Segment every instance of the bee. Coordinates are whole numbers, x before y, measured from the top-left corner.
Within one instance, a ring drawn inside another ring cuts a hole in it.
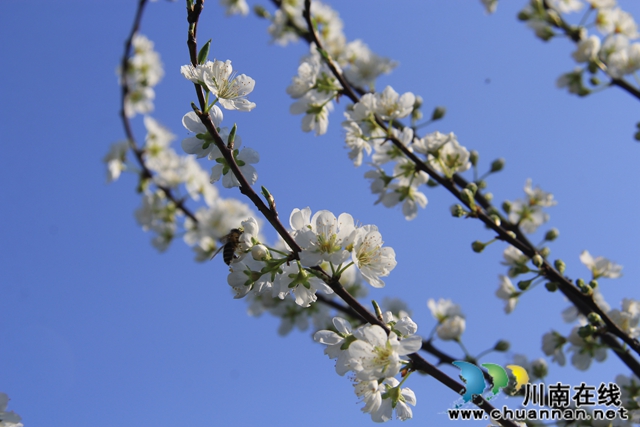
[[[211,258],[212,260],[222,250],[224,262],[228,265],[234,260],[236,251],[239,246],[240,242],[240,237],[244,231],[242,229],[234,228],[228,234],[224,236],[220,239],[224,244],[215,252]]]

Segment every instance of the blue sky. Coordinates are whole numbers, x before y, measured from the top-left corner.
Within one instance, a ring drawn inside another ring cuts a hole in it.
[[[35,1],[0,2],[0,55],[3,59],[0,105],[0,133],[4,142],[0,165],[4,202],[0,214],[0,290],[4,304],[0,321],[0,391],[10,394],[9,408],[20,414],[26,427],[217,425],[370,425],[369,415],[361,414],[349,380],[336,375],[332,363],[311,340],[309,331],[277,336],[278,320],[266,315],[258,319],[246,316],[246,303],[231,298],[222,260],[197,265],[190,250],[178,239],[167,252],[159,255],[132,216],[140,201],[131,174],[107,186],[102,160],[111,143],[125,138],[118,115],[120,94],[115,73],[132,20],[136,1]],[[410,91],[423,96],[426,113],[439,104],[448,107],[445,119],[424,131],[454,132],[463,146],[480,151],[481,169],[500,156],[506,159],[506,169],[488,180],[496,201],[520,198],[526,178],[555,195],[559,205],[550,209],[551,221],[531,240],[538,242],[547,228],[557,227],[562,235],[551,247],[552,257],[565,259],[569,278],[588,276],[577,257],[584,248],[624,265],[624,278],[600,281],[608,303],[617,308],[623,297],[638,298],[640,229],[637,225],[639,144],[633,140],[638,114],[637,100],[615,88],[581,99],[554,87],[558,76],[573,69],[572,45],[564,38],[544,43],[514,17],[525,2],[501,2],[495,15],[486,16],[479,1],[403,2],[353,0],[330,3],[340,11],[348,40],[360,38],[375,52],[398,61],[399,67],[376,86],[392,85],[399,93]],[[202,18],[200,42],[212,38],[211,58],[231,59],[235,69],[257,80],[250,99],[258,105],[251,113],[225,113],[225,120],[238,123],[243,142],[261,153],[258,182],[275,194],[283,220],[295,207],[349,213],[363,224],[377,224],[387,245],[395,248],[398,264],[382,290],[371,289],[367,299],[400,297],[408,301],[420,331],[426,336],[434,324],[425,303],[430,298],[452,298],[467,315],[466,347],[476,354],[504,338],[512,343],[512,352],[541,357],[541,336],[553,327],[566,334],[572,327],[562,323],[560,311],[568,305],[559,294],[549,294],[541,287],[523,298],[510,316],[504,314],[501,301],[495,298],[504,247],[496,243],[479,255],[470,250],[471,241],[493,238],[478,222],[451,218],[448,210],[454,199],[441,189],[426,190],[429,206],[408,223],[398,210],[375,205],[362,169],[353,167],[344,148],[341,107],[331,116],[328,135],[318,137],[300,132],[300,117],[288,114],[291,101],[285,91],[307,46],[300,44],[283,48],[269,43],[265,21],[252,16],[227,18],[216,2],[208,2]],[[141,32],[153,40],[165,66],[165,79],[157,86],[154,116],[181,139],[188,134],[179,122],[195,98],[192,87],[178,72],[188,60],[184,4],[161,1],[148,6]],[[412,424],[446,423],[444,412],[458,396],[432,379],[415,375],[408,384],[418,395]],[[601,383],[626,372],[611,353],[606,361],[583,374],[572,367],[551,367],[549,381]],[[483,361],[506,364],[509,355],[493,354]],[[640,16],[638,3],[621,3],[633,15]],[[223,197],[242,197],[237,190],[220,189]],[[441,347],[459,357],[457,346],[446,344]],[[443,367],[450,376],[457,376],[456,368]],[[145,136],[138,118],[138,138]]]

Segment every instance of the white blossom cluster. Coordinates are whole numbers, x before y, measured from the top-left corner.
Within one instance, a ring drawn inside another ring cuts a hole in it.
[[[127,73],[123,77],[121,68],[117,68],[117,73],[120,79],[125,79],[129,90],[124,103],[124,109],[126,116],[130,118],[138,114],[146,114],[152,112],[154,107],[153,102],[155,95],[153,87],[158,84],[164,75],[163,66],[159,54],[155,51],[153,42],[144,36],[139,34],[134,34],[132,41],[133,54],[128,59]]]
[[[21,416],[17,414],[13,411],[6,411],[10,399],[6,393],[0,392],[0,427],[23,427],[23,423],[21,423]]]
[[[540,0],[532,0],[519,15],[535,31],[536,35],[544,40],[548,40],[558,34],[554,29],[560,20],[565,18],[560,15],[584,11],[585,15],[579,25],[573,28],[579,38],[576,49],[571,55],[577,64],[585,64],[584,68],[580,65],[571,72],[561,75],[557,82],[558,87],[567,87],[569,92],[583,96],[589,94],[590,90],[583,84],[583,75],[585,71],[595,74],[599,68],[612,78],[619,79],[640,69],[640,43],[632,41],[640,37],[637,26],[631,14],[618,7],[616,0],[550,0],[546,2],[550,9],[545,8]],[[588,33],[587,28],[597,28],[600,35]],[[594,16],[593,22],[584,24],[586,16]]]
[[[291,235],[302,250],[299,254],[299,261],[289,260],[289,252],[267,247],[259,238],[259,227],[255,219],[251,218],[241,223],[243,231],[236,252],[237,257],[231,262],[228,283],[233,288],[236,298],[241,298],[252,292],[258,295],[270,293],[272,297],[283,299],[289,294],[293,294],[296,304],[302,307],[308,307],[317,300],[316,292],[332,294],[332,290],[311,267],[326,266],[330,276],[340,276],[351,267],[355,266],[364,279],[375,287],[381,287],[385,285],[381,277],[387,276],[396,264],[393,248],[383,246],[381,235],[374,225],[356,226],[351,215],[344,213],[337,218],[330,211],[318,211],[312,217],[310,208],[300,209],[295,208],[290,217]]]
[[[438,323],[435,330],[439,338],[445,341],[459,341],[460,338],[466,327],[466,322],[465,317],[461,310],[460,306],[454,303],[450,300],[441,299],[437,301],[433,299],[429,299],[427,305],[431,312],[432,316],[436,319]]]
[[[552,194],[542,190],[538,187],[532,189],[532,184],[529,178],[525,184],[524,188],[526,199],[519,199],[514,201],[509,204],[508,213],[508,217],[509,221],[521,227],[522,230],[527,233],[534,233],[540,225],[546,223],[549,219],[549,215],[543,209],[557,204]]]
[[[350,371],[353,376],[354,390],[359,399],[365,404],[361,411],[370,414],[373,421],[380,422],[390,421],[395,410],[397,419],[405,420],[412,417],[412,410],[408,405],[416,405],[415,393],[410,389],[401,387],[408,377],[406,374],[401,382],[395,378],[409,361],[404,356],[417,352],[421,348],[422,340],[420,336],[414,335],[417,331],[417,325],[408,316],[398,319],[390,311],[383,314],[383,320],[391,331],[388,336],[382,326],[367,324],[354,329],[348,321],[337,316],[333,320],[334,330],[322,330],[315,333],[314,340],[327,346],[324,353],[336,361],[335,370],[341,377]]]

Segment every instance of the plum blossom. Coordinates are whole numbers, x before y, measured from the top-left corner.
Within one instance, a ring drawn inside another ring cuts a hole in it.
[[[395,267],[397,263],[395,259],[395,253],[393,249],[389,247],[382,247],[383,242],[381,235],[378,231],[377,227],[372,225],[366,225],[355,230],[355,236],[351,245],[351,252],[352,258],[364,277],[372,286],[380,288],[384,286],[384,282],[379,278],[388,276]]]
[[[593,280],[595,280],[601,277],[610,278],[618,278],[622,276],[621,271],[623,267],[601,256],[594,258],[592,256],[586,249],[580,256],[580,261],[591,271]]]
[[[233,70],[230,59],[224,62],[219,60],[208,61],[204,64],[199,64],[195,67],[191,64],[182,66],[180,71],[184,77],[193,82],[202,85],[210,92],[217,97],[217,101],[226,109],[244,111],[250,111],[257,105],[246,98],[253,90],[255,85],[255,80],[243,74],[237,75]]]
[[[518,301],[518,299],[522,292],[517,291],[511,282],[509,278],[503,275],[500,275],[500,282],[499,287],[495,294],[499,298],[506,301],[505,302],[504,312],[507,314],[511,313],[514,309]]]
[[[552,356],[552,360],[559,364],[560,366],[564,366],[566,362],[565,353],[564,355],[563,348],[564,345],[567,341],[567,339],[555,331],[551,331],[543,335],[542,345],[542,349],[546,356]]]

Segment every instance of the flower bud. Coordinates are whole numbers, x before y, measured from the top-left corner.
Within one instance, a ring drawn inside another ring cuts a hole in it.
[[[477,185],[478,189],[484,189],[488,186],[487,185],[486,181],[482,180],[481,180],[477,182]]]
[[[505,213],[509,214],[511,209],[511,203],[510,201],[506,201],[502,203],[502,208]]]
[[[485,199],[489,202],[491,202],[493,199],[493,194],[489,192],[488,192],[484,194]]]
[[[576,285],[580,290],[583,294],[589,296],[593,294],[593,289],[585,283],[583,279],[579,279],[576,281]]]
[[[477,253],[481,253],[483,251],[486,246],[486,244],[482,242],[478,241],[474,241],[472,244],[472,250]]]
[[[547,22],[559,28],[562,24],[562,19],[558,13],[554,10],[552,9],[548,9],[547,12]]]
[[[594,86],[598,86],[600,84],[600,80],[597,77],[593,76],[594,77],[590,77],[589,80],[590,84]]]
[[[526,21],[530,19],[531,18],[530,14],[523,10],[524,11],[520,11],[517,16],[517,19],[521,21]]]
[[[472,182],[466,186],[467,191],[468,189],[475,197],[475,193],[476,195],[478,189],[478,185],[476,183]]]
[[[531,284],[533,279],[530,280],[520,281],[517,283],[517,286],[520,290],[525,291],[529,288]]]
[[[637,139],[635,140],[640,141],[640,131],[634,134],[634,139]]]
[[[549,292],[553,292],[557,291],[558,287],[558,283],[554,282],[547,282],[546,284],[545,282],[545,287]]]
[[[593,289],[596,289],[598,286],[598,282],[596,280],[592,280],[589,282],[589,286]]]
[[[545,360],[541,358],[539,359],[533,360],[531,364],[533,375],[538,378],[543,378],[547,376],[548,372],[548,366]]]
[[[446,108],[441,106],[437,106],[433,111],[431,120],[433,121],[441,119],[445,115],[446,111]]]
[[[579,337],[583,338],[586,338],[591,336],[598,330],[592,325],[584,325],[586,326],[579,327],[577,332]]]
[[[542,257],[538,254],[536,254],[531,258],[532,262],[535,266],[539,268],[543,265],[544,261]]]
[[[554,228],[551,228],[545,235],[545,240],[548,241],[553,241],[559,236],[559,232],[558,229]]]
[[[460,193],[462,201],[466,203],[473,209],[475,205],[474,194],[469,188],[465,188]]]
[[[478,151],[474,150],[472,150],[469,154],[469,159],[470,163],[474,166],[476,166],[479,159],[479,155]]]
[[[256,245],[254,245],[251,249],[251,254],[253,258],[254,259],[258,261],[263,261],[270,258],[270,254],[268,250],[264,245],[260,244]],[[226,256],[226,252],[225,250],[225,254]]]
[[[499,216],[495,214],[491,214],[490,216],[489,214],[489,218],[493,221],[495,225],[500,226],[501,224],[501,220]]]
[[[452,216],[457,217],[463,217],[466,213],[466,212],[460,204],[456,204],[452,206],[451,207],[450,209]]]
[[[547,258],[549,255],[551,251],[549,247],[542,247],[538,252],[543,258]]]
[[[506,234],[513,239],[516,239],[516,235],[515,232],[511,231],[506,231]]]
[[[554,266],[559,273],[562,274],[564,273],[565,269],[565,264],[562,260],[558,259],[554,261]]]
[[[510,347],[510,343],[508,341],[504,340],[500,340],[495,344],[494,349],[494,350],[500,352],[504,352],[508,351]]]
[[[505,160],[502,158],[501,158],[494,160],[491,164],[491,168],[490,170],[492,173],[501,171],[504,167],[505,163]]]
[[[433,188],[438,186],[439,185],[438,182],[430,178],[429,179],[426,184],[429,187]]]
[[[254,13],[259,17],[264,18],[269,18],[270,16],[269,12],[262,6],[258,5],[255,5],[253,11],[254,9]]]
[[[591,325],[595,326],[599,326],[603,325],[603,321],[600,315],[594,312],[591,312],[587,317],[587,319]]]

